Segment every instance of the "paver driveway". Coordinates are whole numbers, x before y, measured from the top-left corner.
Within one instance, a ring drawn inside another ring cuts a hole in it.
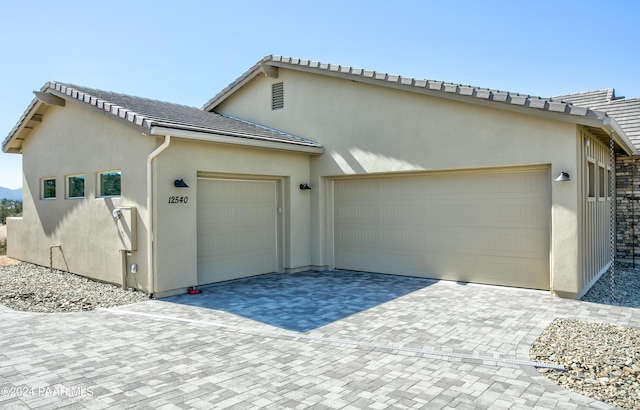
[[[640,327],[639,310],[559,299],[543,292],[477,285],[466,285],[443,281],[425,283],[399,295],[386,294],[379,303],[373,303],[345,317],[327,315],[326,323],[288,322],[274,324],[245,309],[234,313],[230,306],[213,309],[187,305],[178,298],[150,301],[117,308],[66,314],[32,314],[0,308],[0,408],[159,408],[163,409],[252,408],[394,408],[498,408],[611,408],[604,404],[563,389],[541,377],[527,362],[529,345],[555,317],[568,317]],[[357,279],[358,274],[342,272],[325,276],[330,288],[332,277]],[[329,303],[337,308],[349,305],[349,292],[343,301],[334,300]],[[291,323],[304,325],[306,332],[290,331]],[[201,296],[216,298],[215,286]],[[383,286],[393,286],[394,277],[386,277]],[[362,296],[355,285],[352,296]],[[285,291],[274,285],[274,292]]]

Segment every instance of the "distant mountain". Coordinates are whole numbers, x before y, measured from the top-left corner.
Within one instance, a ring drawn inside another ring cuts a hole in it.
[[[1,187],[0,188],[0,199],[5,199],[22,201],[22,188],[14,190],[9,189]]]

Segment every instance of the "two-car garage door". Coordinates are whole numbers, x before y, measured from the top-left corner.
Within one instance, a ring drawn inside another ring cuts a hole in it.
[[[548,167],[535,168],[466,172],[436,173],[431,175],[334,180],[334,255],[336,268],[398,274],[470,282],[494,284],[549,290],[550,194]]]

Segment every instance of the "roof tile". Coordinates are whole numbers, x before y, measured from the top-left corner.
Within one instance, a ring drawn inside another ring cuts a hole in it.
[[[379,81],[381,85],[400,84],[404,86],[412,86],[417,89],[424,89],[443,92],[444,96],[454,94],[473,99],[488,100],[500,104],[506,104],[588,118],[603,118],[605,110],[600,104],[618,102],[622,97],[616,97],[613,88],[550,98],[544,98],[521,94],[476,87],[466,85],[445,83],[438,81],[410,78],[362,69],[351,68],[350,72],[342,71],[356,81],[360,79]],[[255,65],[211,99],[204,105],[204,109],[211,111],[242,83],[253,76],[257,70]],[[303,66],[313,69],[321,69],[326,70],[327,64],[314,62],[307,64],[302,60],[298,63],[289,63],[294,70],[298,66]],[[274,56],[266,56],[260,61],[267,65],[270,61],[281,62],[281,58]],[[584,107],[578,109],[578,105]],[[611,108],[607,106],[607,111]]]
[[[443,91],[451,93],[457,93],[459,90],[457,85],[456,84],[448,83],[444,83],[442,89]]]
[[[412,78],[402,77],[400,79],[400,83],[404,85],[413,85],[414,80]]]
[[[95,89],[68,84],[49,82],[42,88],[43,92],[49,91],[58,92],[110,113],[147,129],[157,126],[175,129],[223,135],[244,139],[251,139],[321,148],[322,145],[314,141],[238,119],[211,112],[207,112],[198,108],[164,102]],[[3,146],[7,144],[12,136],[26,119],[26,112],[4,142]],[[34,108],[37,100],[33,101],[28,110]]]
[[[421,88],[427,87],[428,83],[427,80],[421,79],[418,79],[414,80],[414,86],[417,87],[423,87]]]
[[[491,94],[490,90],[486,89],[476,89],[475,93],[475,97],[482,99],[490,99],[491,95]]]
[[[443,83],[438,81],[427,81],[427,88],[431,90],[435,90],[442,91],[443,85]]]

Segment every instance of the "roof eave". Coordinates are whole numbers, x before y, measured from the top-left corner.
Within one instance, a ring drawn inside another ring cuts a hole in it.
[[[18,147],[14,146],[17,141],[26,139],[24,138],[20,138],[24,133],[29,131],[27,125],[30,120],[44,103],[40,102],[37,98],[34,98],[29,105],[17,123],[2,143],[2,151],[5,153],[11,153],[22,154],[22,144]]]
[[[222,90],[201,107],[203,111],[211,111],[230,96],[237,90],[245,85],[260,74],[266,74],[261,68],[266,65],[271,66],[276,66],[272,64],[273,55],[267,55],[230,84]]]
[[[497,96],[493,90],[478,89],[474,87],[456,86],[467,89],[468,94],[447,91],[444,82],[419,80],[397,76],[397,81],[390,81],[386,79],[390,75],[384,74],[384,79],[379,78],[377,73],[364,70],[338,66],[330,69],[319,68],[321,64],[313,62],[304,65],[300,64],[293,64],[280,57],[270,55],[265,57],[243,74],[204,105],[203,110],[212,111],[220,104],[240,88],[259,75],[265,72],[264,66],[282,68],[343,79],[416,93],[435,97],[533,115],[573,122],[581,123],[581,117],[589,122],[593,119],[604,119],[606,114],[571,105],[523,95],[507,93],[501,93]],[[417,86],[416,83],[424,83],[424,86]],[[448,87],[456,84],[447,84]],[[359,74],[354,74],[354,70]]]
[[[59,89],[49,88],[48,92],[80,106],[87,107],[95,111],[103,114],[107,113],[112,115],[112,118],[123,124],[145,133],[151,128],[152,122],[144,116],[110,102],[92,96],[88,94],[79,92],[71,88],[64,86]]]
[[[626,134],[619,125],[614,118],[606,117],[602,123],[602,128],[610,134],[613,138],[614,142],[626,153],[631,156],[640,154],[638,150],[629,139]]]
[[[193,130],[175,127],[164,124],[162,125],[155,125],[151,127],[150,134],[160,136],[170,135],[171,137],[178,138],[219,143],[223,144],[247,146],[251,147],[283,151],[303,153],[314,155],[319,155],[324,153],[324,147],[318,146],[285,142],[271,141],[248,136],[240,137],[211,131],[199,130]]]

